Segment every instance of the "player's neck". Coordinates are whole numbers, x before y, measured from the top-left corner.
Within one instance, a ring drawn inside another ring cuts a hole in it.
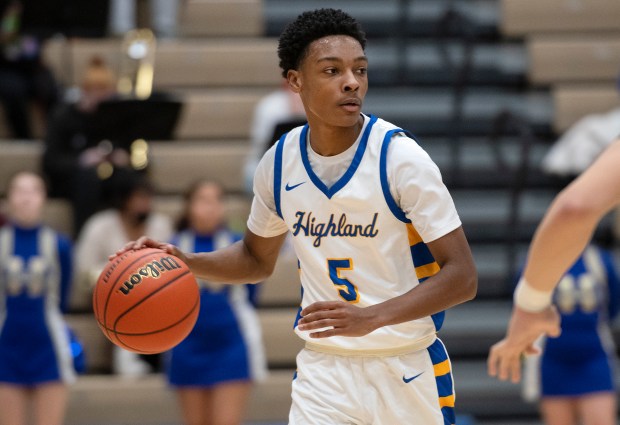
[[[322,124],[313,124],[313,122],[309,121],[310,132],[309,141],[314,152],[322,156],[332,156],[337,155],[345,151],[355,143],[363,127],[364,119],[361,114],[355,125],[348,127],[329,126]]]

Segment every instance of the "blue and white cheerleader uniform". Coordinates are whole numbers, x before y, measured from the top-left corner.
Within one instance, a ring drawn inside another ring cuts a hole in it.
[[[0,382],[16,385],[31,386],[54,381],[69,383],[75,379],[75,373],[68,329],[61,314],[67,306],[71,275],[71,245],[69,240],[47,227],[23,228],[11,225],[0,228]]]
[[[186,339],[170,351],[167,373],[170,384],[177,387],[211,387],[224,382],[261,380],[266,374],[266,365],[260,325],[254,306],[256,293],[256,285],[221,285],[199,280],[201,299],[200,310],[196,325]],[[173,242],[184,252],[210,252],[228,246],[241,238],[227,230],[220,230],[213,235],[198,235],[190,231],[181,232]]]
[[[541,396],[575,396],[598,392],[615,391],[613,367],[615,349],[610,328],[610,321],[617,315],[620,304],[620,283],[613,262],[612,256],[607,252],[593,246],[589,246],[561,280],[554,294],[554,303],[561,315],[562,334],[557,338],[546,338],[541,364]]]

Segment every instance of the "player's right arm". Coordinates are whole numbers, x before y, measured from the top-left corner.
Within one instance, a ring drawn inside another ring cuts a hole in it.
[[[206,253],[186,253],[180,250],[177,246],[145,237],[129,243],[114,255],[119,255],[126,251],[147,248],[156,248],[164,250],[184,261],[196,277],[213,282],[224,283],[254,283],[259,282],[270,276],[273,271],[279,252],[286,234],[267,238],[261,237],[247,230],[243,239],[225,248]]]
[[[142,249],[148,247],[162,249],[186,262],[194,274],[198,277],[209,281],[221,283],[252,283],[259,282],[271,275],[288,230],[287,226],[276,213],[273,192],[273,173],[274,149],[272,148],[264,155],[257,168],[254,184],[254,195],[250,216],[248,220],[248,228],[242,240],[222,249],[207,253],[184,253],[177,247],[171,244],[161,242],[145,237],[129,243],[115,254],[118,255],[128,250]]]

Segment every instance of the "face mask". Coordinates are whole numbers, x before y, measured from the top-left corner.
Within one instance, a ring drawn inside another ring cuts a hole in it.
[[[149,214],[149,212],[140,212],[142,213],[135,214],[133,217],[135,224],[144,224],[148,218]]]

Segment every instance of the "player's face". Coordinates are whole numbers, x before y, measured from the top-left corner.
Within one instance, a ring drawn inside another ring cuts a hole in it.
[[[26,227],[37,225],[41,220],[44,205],[46,197],[45,189],[43,181],[37,175],[26,173],[21,173],[14,178],[10,186],[7,198],[10,217],[18,224]]]
[[[224,206],[222,197],[223,195],[219,185],[212,183],[205,183],[196,190],[190,200],[189,211],[189,218],[190,224],[195,231],[202,234],[210,234],[223,224],[225,213]]]
[[[288,79],[292,89],[300,94],[309,120],[315,117],[326,124],[341,127],[351,127],[358,123],[363,101],[368,89],[367,71],[368,61],[359,42],[352,37],[341,35],[336,36],[329,36],[316,40],[310,44],[306,55],[302,60],[298,70],[290,70]]]

